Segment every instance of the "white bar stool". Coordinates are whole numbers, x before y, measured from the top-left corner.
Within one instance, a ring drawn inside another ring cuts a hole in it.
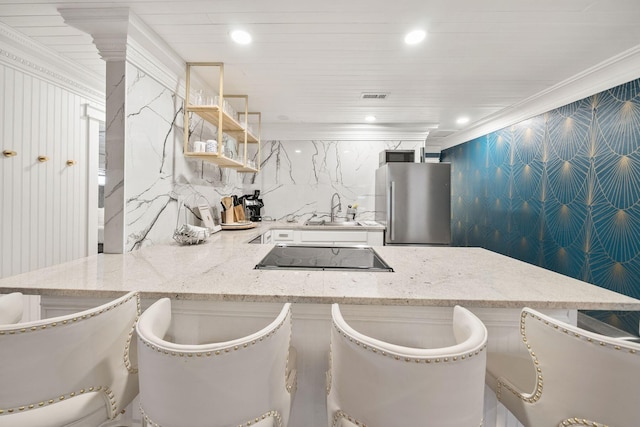
[[[445,348],[425,349],[406,347],[379,340],[363,334],[350,327],[343,318],[338,304],[333,304],[332,309],[333,324],[331,334],[330,369],[327,376],[327,406],[329,427],[349,427],[356,426],[379,427],[402,426],[436,426],[440,427],[481,426],[483,415],[484,380],[486,365],[487,330],[483,323],[469,311],[459,306],[453,308],[453,334],[457,344]]]
[[[137,326],[137,331],[140,342],[139,353],[140,405],[144,421],[147,425],[165,427],[209,427],[224,426],[287,427],[293,398],[296,388],[295,349],[290,346],[291,334],[291,304],[285,304],[277,317],[267,326],[255,333],[228,341],[204,344],[180,344],[164,340],[171,323],[171,300],[164,298],[156,302],[142,314]]]
[[[131,340],[139,313],[139,296],[137,292],[131,292],[122,297],[101,306],[74,314],[30,322],[0,325],[0,427],[29,427],[92,426],[111,425],[113,421],[138,393],[138,385],[135,362]]]
[[[551,426],[571,426],[575,425],[596,427],[611,426],[640,426],[640,407],[637,400],[640,395],[640,345],[626,341],[599,335],[554,319],[529,308],[523,308],[521,315],[521,332],[523,344],[528,354],[488,353],[486,382],[496,393],[498,399],[526,427]]]

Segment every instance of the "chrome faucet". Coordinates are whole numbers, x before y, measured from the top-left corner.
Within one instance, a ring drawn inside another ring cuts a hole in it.
[[[330,220],[331,222],[335,222],[335,215],[334,210],[337,206],[337,212],[341,212],[341,201],[340,196],[337,192],[332,195],[332,196],[330,204],[331,208],[330,216]],[[334,200],[337,195],[338,200],[338,204],[334,204]]]

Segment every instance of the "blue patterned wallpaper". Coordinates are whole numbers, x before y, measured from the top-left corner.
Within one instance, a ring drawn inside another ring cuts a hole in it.
[[[444,151],[442,160],[452,162],[452,239],[455,246],[479,246],[640,299],[640,83],[639,79],[543,114]],[[638,315],[634,313],[599,313],[609,321],[638,334]]]

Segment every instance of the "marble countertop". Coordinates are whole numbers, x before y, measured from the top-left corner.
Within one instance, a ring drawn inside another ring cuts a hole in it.
[[[28,294],[59,296],[116,297],[130,290],[140,290],[145,298],[170,297],[174,299],[231,301],[365,304],[443,306],[459,304],[469,307],[516,308],[527,306],[540,309],[549,308],[619,310],[640,310],[640,301],[480,248],[380,246],[374,248],[383,259],[394,268],[395,272],[364,272],[255,270],[253,266],[269,252],[273,245],[247,244],[248,241],[270,229],[287,227],[282,223],[263,223],[254,229],[218,232],[201,245],[181,246],[174,244],[153,246],[125,254],[100,254],[6,278],[0,280],[0,293],[18,291]]]

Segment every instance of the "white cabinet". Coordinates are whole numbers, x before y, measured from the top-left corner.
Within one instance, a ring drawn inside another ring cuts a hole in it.
[[[271,239],[273,243],[295,243],[294,236],[294,230],[276,229],[271,230]]]
[[[384,244],[384,230],[380,229],[378,230],[369,230],[368,233],[368,237],[367,244],[373,246],[383,246]]]
[[[286,243],[309,244],[332,245],[364,245],[379,246],[383,245],[383,230],[338,230],[328,228],[324,230],[312,229],[275,229],[271,230],[271,239],[273,243]]]
[[[330,230],[326,231],[322,230],[300,230],[300,243],[307,243],[329,244],[348,245],[363,245],[367,244],[367,230],[358,231],[350,230],[338,231]]]
[[[269,230],[261,236],[261,243],[264,244],[268,244],[272,243],[272,232],[273,231]]]

